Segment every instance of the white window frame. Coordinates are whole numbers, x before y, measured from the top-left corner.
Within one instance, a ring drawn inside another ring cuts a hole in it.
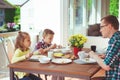
[[[86,32],[88,31],[86,31],[88,27],[87,18],[87,13],[88,15],[86,8],[87,7],[86,4],[87,0],[83,0],[84,7],[83,8],[83,15],[84,13],[83,20],[83,26],[82,26],[77,29],[75,29],[74,12],[71,12],[70,14],[73,14],[71,16],[73,19],[69,21],[69,19],[70,19],[68,14],[69,14],[70,10],[73,6],[74,7],[74,5],[71,7],[69,9],[69,6],[70,0],[61,0],[61,43],[64,44],[68,44],[68,37],[73,34],[78,33],[80,33],[86,35]],[[93,11],[92,16],[93,18],[90,20],[93,21],[88,24],[100,23],[100,20],[103,16],[108,15],[108,7],[106,7],[110,5],[108,5],[109,1],[110,0],[104,0],[106,1],[101,0],[97,0],[96,2],[96,0],[92,0],[93,4],[92,5],[92,13]],[[69,32],[71,29],[72,31],[72,32],[70,35]],[[69,27],[69,23],[71,24]],[[73,1],[75,0],[71,0]],[[74,11],[74,9],[72,10]]]

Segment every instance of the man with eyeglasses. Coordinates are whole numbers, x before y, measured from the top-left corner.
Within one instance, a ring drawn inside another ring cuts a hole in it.
[[[103,54],[102,58],[103,56],[104,58],[104,61],[102,60],[100,56],[95,53],[96,52],[90,51],[89,53],[90,57],[94,58],[97,62],[106,72],[106,76],[104,78],[102,77],[98,77],[91,79],[94,80],[120,80],[120,37],[119,24],[118,20],[115,16],[111,15],[107,15],[109,16],[103,17],[101,20],[101,22],[100,27],[101,25],[100,31],[102,35],[103,38],[109,38],[109,40],[107,50],[105,54],[105,57]]]

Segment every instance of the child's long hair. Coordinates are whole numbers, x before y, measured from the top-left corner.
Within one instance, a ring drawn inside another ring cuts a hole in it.
[[[15,50],[19,48],[20,50],[25,51],[24,42],[24,41],[26,38],[27,37],[30,35],[26,32],[22,32],[20,31],[19,30],[18,35],[16,38],[15,46]],[[29,49],[29,48],[28,47],[28,49]]]

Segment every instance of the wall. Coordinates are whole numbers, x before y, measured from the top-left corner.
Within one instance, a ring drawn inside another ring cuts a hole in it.
[[[96,45],[97,46],[97,50],[101,50],[107,48],[108,44],[108,40],[110,40],[108,38],[96,37],[91,36],[87,37],[88,39],[88,40],[84,45],[84,47],[89,48],[90,48],[91,45]]]
[[[60,26],[60,0],[29,0],[26,4],[21,7],[21,27],[22,31],[26,31],[30,33],[32,42],[32,46],[34,46],[35,40],[36,35],[38,35],[40,31],[46,29],[44,28],[49,28],[53,30],[55,33],[54,39],[53,42],[59,44],[60,42],[60,29],[61,31]]]

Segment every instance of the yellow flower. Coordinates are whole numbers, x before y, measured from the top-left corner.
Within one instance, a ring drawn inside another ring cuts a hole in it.
[[[75,34],[69,37],[69,41],[71,45],[71,46],[81,48],[85,45],[84,44],[87,40],[87,39],[84,35],[80,34]]]

